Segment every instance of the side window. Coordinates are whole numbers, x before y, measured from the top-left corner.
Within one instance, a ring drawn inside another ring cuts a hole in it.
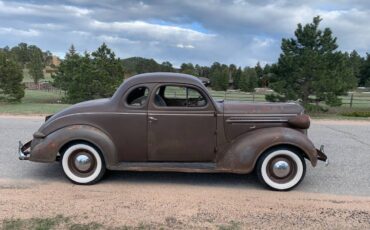
[[[129,93],[126,99],[127,104],[131,106],[139,107],[143,106],[146,102],[148,97],[148,93],[149,91],[147,87],[142,86],[136,88]]]
[[[191,87],[177,86],[161,86],[157,91],[154,100],[157,106],[180,107],[199,107],[206,106],[207,102],[204,96],[196,89]]]
[[[201,107],[206,105],[206,100],[203,96],[198,90],[191,88],[187,88],[187,92],[188,104],[189,107]]]
[[[186,99],[186,87],[176,86],[165,86],[164,94],[164,98],[169,99]]]

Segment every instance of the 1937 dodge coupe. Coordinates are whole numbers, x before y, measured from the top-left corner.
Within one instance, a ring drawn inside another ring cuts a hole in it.
[[[79,103],[51,116],[46,117],[45,122],[33,136],[33,140],[19,147],[19,159],[40,162],[48,162],[61,161],[65,175],[73,182],[79,184],[92,184],[101,179],[106,170],[204,172],[225,172],[243,174],[249,173],[255,170],[262,183],[275,190],[288,190],[299,184],[305,176],[306,167],[305,158],[315,167],[318,160],[328,161],[323,149],[317,150],[307,136],[307,130],[310,125],[310,118],[304,114],[303,108],[295,103],[250,103],[214,101],[202,82],[193,76],[173,73],[150,73],[131,77],[122,84],[111,98],[95,100]]]

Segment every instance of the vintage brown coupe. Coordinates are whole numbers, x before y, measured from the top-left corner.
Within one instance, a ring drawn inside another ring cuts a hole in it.
[[[256,170],[259,179],[266,185],[275,190],[288,190],[299,184],[305,176],[306,167],[305,158],[315,167],[318,160],[328,161],[322,149],[317,150],[307,136],[310,120],[301,106],[295,103],[249,103],[216,101],[211,98],[202,82],[193,76],[173,73],[150,73],[131,77],[122,84],[111,98],[94,100],[77,104],[51,116],[46,117],[45,122],[33,136],[33,140],[23,145],[20,142],[19,159],[40,162],[48,162],[61,161],[65,175],[73,182],[79,184],[92,184],[101,179],[106,170],[201,172],[224,172],[245,174]]]

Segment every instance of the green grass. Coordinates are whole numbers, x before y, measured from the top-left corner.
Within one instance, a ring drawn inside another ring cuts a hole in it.
[[[31,229],[43,230],[56,229],[56,227],[64,223],[68,223],[70,218],[66,218],[60,215],[57,216],[52,218],[34,218],[22,220],[23,219],[10,219],[4,220],[2,225],[2,229],[7,230]]]
[[[364,108],[355,107],[353,108],[346,107],[340,106],[342,107],[334,107],[328,108],[328,111],[324,113],[325,112],[313,113],[315,112],[309,113],[308,114],[312,117],[318,119],[331,119],[350,120],[370,120],[368,117],[366,117],[346,116],[346,115],[351,114],[355,114],[359,113],[362,114],[366,114],[370,113],[370,107]]]
[[[25,115],[39,115],[52,114],[57,112],[69,106],[70,105],[62,104],[48,104],[32,103],[26,104],[20,103],[22,104],[0,104],[0,113],[6,114]]]
[[[106,229],[110,229],[100,224],[95,222],[91,222],[86,224],[74,223],[70,218],[59,215],[55,216],[57,217],[43,218],[19,219],[7,219],[3,221],[1,229],[8,230],[17,230],[21,229],[30,230],[46,230],[59,229],[82,230],[91,230]]]
[[[25,90],[25,96],[22,100],[22,103],[46,103],[48,104],[59,103],[62,101],[62,97],[65,95],[60,91],[50,91],[32,90]]]
[[[242,229],[242,228],[241,224],[237,222],[231,221],[230,223],[226,225],[222,225],[218,226],[218,229],[221,230],[237,230]]]
[[[370,111],[355,111],[351,112],[346,112],[341,114],[341,115],[351,117],[357,117],[370,118]]]
[[[56,91],[51,92],[32,90],[25,90],[25,97],[23,98],[21,103],[0,103],[0,113],[11,114],[51,114],[59,111],[69,106],[68,104],[62,104],[60,103],[63,96],[60,92]]]
[[[64,95],[61,91],[55,91],[25,90],[25,97],[23,98],[21,103],[0,103],[0,113],[11,114],[21,114],[25,115],[38,114],[51,114],[61,110],[69,106],[69,104],[62,104],[61,102]],[[345,104],[339,107],[329,108],[329,111],[325,113],[312,113],[311,116],[317,118],[326,118],[330,119],[334,118],[345,119],[352,119],[355,117],[346,117],[341,115],[358,111],[363,112],[370,112],[370,94],[362,93],[354,93],[353,108],[349,108],[349,105]],[[265,102],[265,94],[255,94],[237,91],[228,91],[226,94],[226,100],[241,101],[246,101]],[[215,100],[223,100],[225,97],[225,91],[217,91],[209,90],[209,92]],[[346,103],[350,101],[350,96],[343,96],[343,102]],[[171,92],[179,96],[181,96],[181,92]],[[358,120],[362,118],[354,118]]]
[[[38,218],[21,219],[17,218],[6,219],[1,223],[0,221],[0,229],[7,230],[55,230],[61,229],[76,230],[139,230],[162,229],[196,229],[201,227],[192,226],[188,226],[182,222],[172,220],[172,218],[169,222],[167,217],[162,223],[140,223],[136,225],[125,225],[113,227],[111,226],[95,222],[83,223],[78,223],[74,217],[65,217],[62,215],[58,215],[54,217]],[[232,221],[227,223],[219,225],[215,223],[212,229],[227,230],[236,230],[243,229],[243,224],[239,222]]]

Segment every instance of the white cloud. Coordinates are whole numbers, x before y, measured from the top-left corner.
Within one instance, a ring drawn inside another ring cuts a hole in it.
[[[190,49],[194,49],[195,47],[194,46],[189,44],[187,45],[181,44],[177,44],[176,47],[181,48]]]
[[[36,28],[43,30],[60,30],[65,29],[65,26],[60,24],[50,23],[34,23],[36,24],[31,24],[31,27]]]
[[[4,15],[13,15],[36,16],[34,17],[46,16],[56,18],[61,18],[74,16],[77,17],[87,16],[89,14],[93,11],[86,8],[82,8],[74,6],[59,4],[54,4],[50,5],[44,4],[29,3],[19,2],[10,2],[0,1],[0,13]]]
[[[253,44],[258,47],[268,47],[275,43],[275,40],[271,38],[264,38],[254,37],[253,40]]]
[[[66,12],[69,12],[75,15],[76,16],[80,17],[81,16],[85,16],[91,13],[92,11],[88,9],[75,7],[73,6],[63,5],[62,8],[64,8]]]
[[[85,31],[74,30],[72,31],[71,32],[71,33],[79,36],[86,37],[90,37],[93,35],[89,32]]]
[[[117,36],[101,35],[100,34],[97,38],[99,41],[109,43],[121,43],[134,44],[138,44],[141,42],[139,41],[135,41],[125,38]]]
[[[9,27],[0,27],[0,34],[9,35],[19,36],[26,37],[32,37],[39,36],[39,31],[31,29],[26,30],[22,30]]]
[[[215,36],[216,35],[211,34],[207,34],[190,29],[173,26],[162,25],[149,23],[142,21],[118,22],[103,22],[95,20],[90,23],[91,28],[100,30],[117,32],[133,34],[138,34],[143,35],[157,39],[164,40],[176,39],[180,38],[187,41],[199,41],[206,40]]]

